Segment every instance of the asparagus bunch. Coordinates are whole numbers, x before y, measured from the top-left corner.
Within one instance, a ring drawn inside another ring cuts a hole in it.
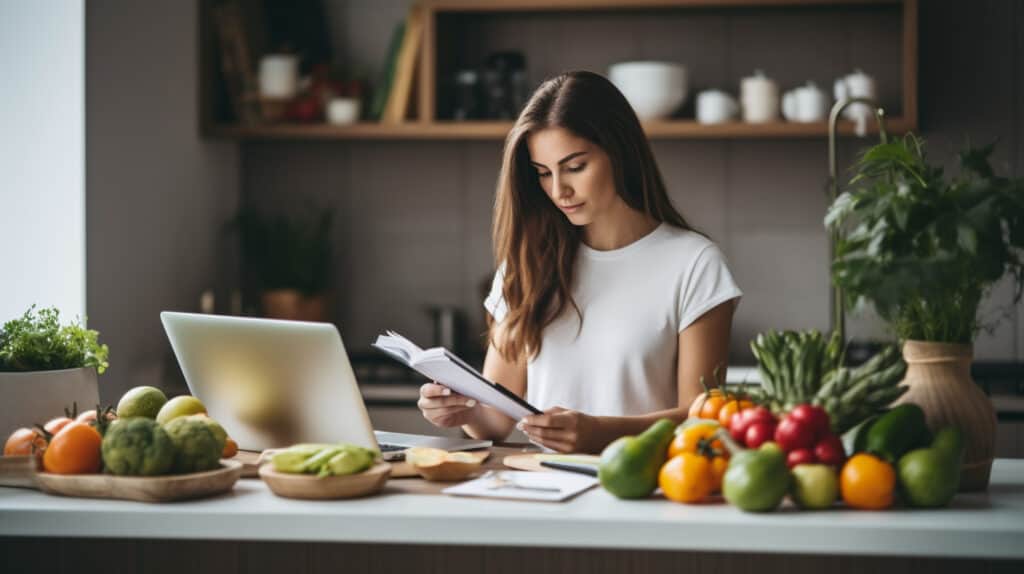
[[[834,432],[842,432],[889,405],[906,391],[906,387],[898,385],[906,368],[895,348],[891,346],[878,353],[869,361],[854,369],[843,367],[841,343],[837,332],[826,340],[819,332],[812,330],[801,332],[784,331],[759,334],[751,344],[751,349],[758,362],[762,386],[747,393],[754,402],[766,406],[778,415],[787,412],[799,404],[808,403],[822,406],[829,414]]]

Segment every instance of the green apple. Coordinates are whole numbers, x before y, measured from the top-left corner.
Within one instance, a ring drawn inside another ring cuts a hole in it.
[[[798,464],[791,471],[793,478],[792,484],[791,497],[798,506],[805,509],[821,509],[830,508],[838,497],[838,482],[835,470],[830,466],[822,464]]]
[[[116,412],[119,418],[142,417],[155,418],[167,401],[165,394],[160,389],[149,386],[139,386],[131,389],[123,395],[118,404]]]
[[[207,411],[205,405],[198,399],[189,395],[182,395],[173,398],[165,403],[156,416],[156,423],[164,424],[174,419],[179,417],[197,414],[205,414]]]

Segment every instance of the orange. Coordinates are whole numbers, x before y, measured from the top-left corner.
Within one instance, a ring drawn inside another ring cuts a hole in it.
[[[714,473],[711,460],[701,455],[693,453],[684,453],[670,459],[660,468],[658,484],[667,498],[674,501],[688,503],[700,501],[710,495],[714,489]]]
[[[860,453],[850,458],[843,467],[840,476],[840,489],[843,500],[851,507],[861,509],[876,510],[888,508],[892,505],[896,483],[896,477],[892,465],[876,456],[864,453]]]

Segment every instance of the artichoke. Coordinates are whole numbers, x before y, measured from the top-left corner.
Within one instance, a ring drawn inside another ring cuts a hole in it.
[[[101,452],[104,465],[108,472],[117,475],[132,475],[153,476],[167,473],[171,468],[175,459],[175,445],[162,427],[153,420],[142,417],[135,417],[118,420],[107,429],[101,444]]]
[[[224,445],[224,440],[211,425],[201,419],[206,417],[194,415],[176,418],[164,425],[164,429],[169,436],[175,447],[175,454],[173,470],[178,473],[200,472],[217,468]]]

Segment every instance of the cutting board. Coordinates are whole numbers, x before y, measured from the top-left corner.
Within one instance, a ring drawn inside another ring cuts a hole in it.
[[[222,460],[220,468],[204,472],[153,477],[117,476],[104,474],[64,475],[49,473],[36,473],[35,482],[39,489],[50,494],[77,497],[132,500],[146,502],[165,502],[206,497],[230,490],[241,476],[242,464],[231,460]]]
[[[389,463],[391,466],[391,478],[410,478],[414,477],[418,478],[422,476],[413,466],[403,460]],[[477,450],[475,451],[465,451],[471,454],[481,462],[486,461],[490,455],[490,450]]]
[[[549,471],[554,470],[539,464],[544,460],[576,463],[577,464],[592,464],[595,466],[599,463],[600,457],[596,455],[571,454],[567,455],[561,454],[535,453],[519,454],[506,456],[502,461],[504,465],[510,468],[527,471]]]

